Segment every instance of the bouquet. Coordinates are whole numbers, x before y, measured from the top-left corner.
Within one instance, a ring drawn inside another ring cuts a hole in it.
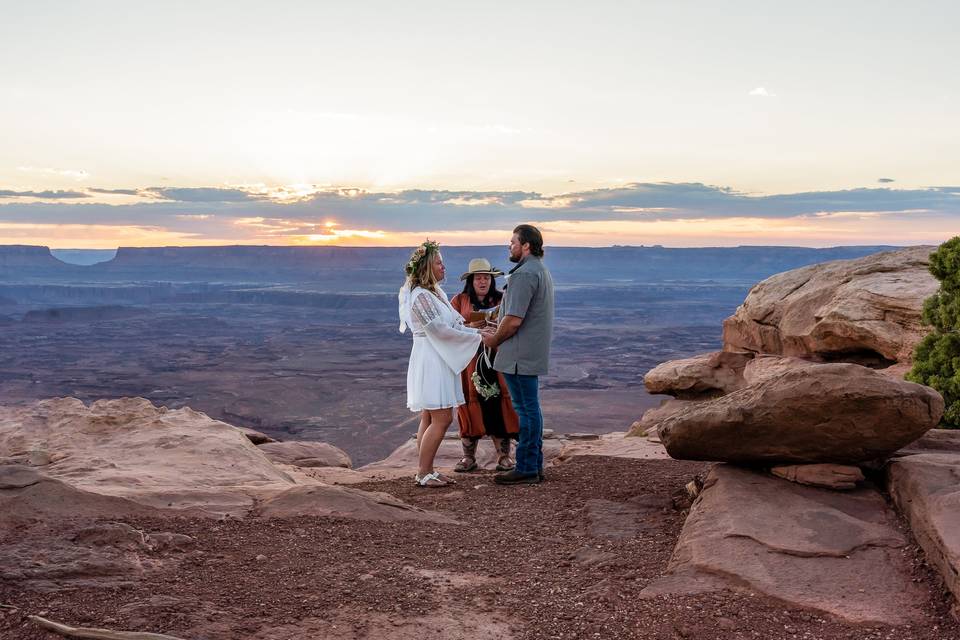
[[[476,390],[483,400],[488,400],[499,395],[500,391],[499,385],[495,382],[488,382],[476,371],[472,374],[471,379]]]

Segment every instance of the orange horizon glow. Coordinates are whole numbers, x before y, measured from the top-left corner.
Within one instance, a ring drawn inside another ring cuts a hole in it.
[[[887,244],[936,244],[956,235],[956,229],[946,220],[920,229],[907,223],[870,212],[777,219],[746,217],[628,221],[531,221],[543,230],[548,246],[602,247],[615,245],[712,246],[762,245],[823,246]],[[0,223],[0,244],[28,244],[60,249],[112,249],[122,246],[204,246],[237,245],[392,247],[415,246],[428,237],[445,245],[480,246],[498,246],[507,244],[513,229],[423,231],[399,232],[380,229],[345,229],[332,219],[317,223],[291,220],[238,218],[216,235],[175,231],[156,226],[135,225],[26,223]],[[863,221],[870,220],[870,229],[865,231]]]

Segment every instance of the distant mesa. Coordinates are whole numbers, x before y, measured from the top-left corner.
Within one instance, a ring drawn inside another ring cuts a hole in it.
[[[402,276],[401,266],[409,255],[410,247],[348,247],[326,246],[304,247],[270,246],[150,247],[120,247],[112,259],[87,265],[68,264],[59,260],[46,247],[0,246],[0,275],[8,278],[27,277],[51,281],[79,277],[90,283],[122,280],[189,282],[207,281],[284,282],[336,281],[339,271],[352,270],[351,282],[356,286],[390,281],[391,285]],[[798,247],[731,247],[679,248],[618,246],[602,248],[548,247],[547,260],[558,281],[573,283],[595,283],[612,282],[626,278],[643,282],[691,279],[730,279],[752,282],[782,271],[831,260],[857,258],[891,248],[872,246],[817,249]],[[464,267],[472,258],[485,257],[501,269],[507,266],[506,248],[502,246],[452,246],[443,248],[446,263]]]
[[[40,246],[20,245],[0,245],[0,269],[31,267],[38,267],[55,268],[65,264],[56,259],[51,253],[49,248]]]

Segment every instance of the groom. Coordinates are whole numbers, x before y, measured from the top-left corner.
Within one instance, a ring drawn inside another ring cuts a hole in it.
[[[539,400],[539,376],[547,374],[554,313],[554,289],[551,275],[543,263],[543,240],[541,232],[533,225],[521,224],[515,228],[509,245],[510,261],[517,264],[510,272],[499,314],[501,319],[497,328],[483,332],[482,341],[488,347],[498,349],[493,368],[504,374],[514,408],[518,414],[520,431],[516,454],[516,465],[513,470],[495,475],[495,482],[499,484],[536,484],[543,480],[543,464],[542,443],[543,421]]]

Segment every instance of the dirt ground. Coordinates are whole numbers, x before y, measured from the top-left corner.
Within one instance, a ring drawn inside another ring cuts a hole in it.
[[[747,593],[724,593],[642,600],[637,594],[664,570],[686,515],[685,484],[706,469],[706,464],[663,460],[633,460],[586,456],[549,470],[547,482],[535,486],[503,487],[492,484],[490,474],[461,476],[457,485],[440,489],[419,489],[406,479],[363,485],[359,488],[385,491],[415,505],[445,513],[461,523],[448,525],[413,522],[375,522],[313,517],[278,520],[125,520],[136,529],[189,535],[195,543],[142,552],[142,572],[105,587],[95,575],[85,576],[70,589],[40,590],[16,580],[0,580],[0,604],[17,609],[0,607],[0,637],[4,640],[46,640],[60,637],[40,629],[25,616],[33,613],[72,625],[158,632],[189,639],[293,640],[302,638],[416,640],[469,639],[787,639],[841,639],[940,640],[960,638],[960,628],[949,612],[950,600],[914,545],[908,549],[916,580],[929,593],[928,620],[910,627],[856,626]],[[0,545],[38,535],[68,535],[84,523],[66,521],[40,526],[34,524],[0,534]]]

